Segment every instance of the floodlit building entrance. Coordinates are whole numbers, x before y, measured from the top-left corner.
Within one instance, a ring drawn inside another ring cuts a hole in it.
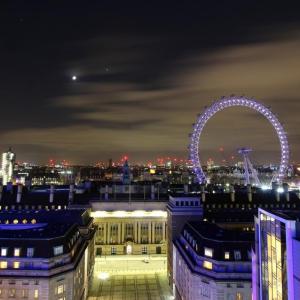
[[[126,250],[126,254],[128,255],[132,254],[132,245],[128,244],[130,245],[127,245]]]

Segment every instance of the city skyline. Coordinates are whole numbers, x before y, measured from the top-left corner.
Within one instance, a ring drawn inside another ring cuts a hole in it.
[[[123,6],[116,8],[109,4],[91,4],[81,7],[74,4],[71,8],[64,3],[58,8],[46,3],[38,4],[33,2],[21,4],[16,8],[13,3],[4,2],[1,11],[5,46],[0,48],[2,63],[0,98],[7,111],[2,117],[0,134],[1,140],[0,149],[5,152],[10,145],[17,154],[17,159],[44,163],[54,156],[57,160],[65,158],[76,164],[92,163],[101,160],[120,157],[125,153],[134,161],[149,161],[161,156],[171,156],[188,157],[189,134],[197,116],[204,108],[223,95],[237,94],[253,97],[272,109],[286,129],[291,149],[291,161],[299,161],[299,135],[297,131],[298,112],[300,104],[298,100],[299,70],[299,50],[300,38],[298,17],[293,7],[270,7],[254,4],[236,4],[231,8],[222,3],[218,6],[207,4],[180,7],[163,5],[159,7]],[[280,150],[276,135],[269,123],[256,113],[245,109],[233,108],[217,114],[207,125],[202,135],[200,148],[203,164],[210,156],[217,162],[221,157],[218,148],[223,147],[228,156],[237,155],[236,149],[245,146],[253,148],[253,160],[258,163],[279,162]]]

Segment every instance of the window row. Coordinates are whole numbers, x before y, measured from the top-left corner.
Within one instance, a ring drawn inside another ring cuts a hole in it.
[[[16,246],[13,250],[13,255],[14,257],[18,257],[21,256],[21,248],[17,247]],[[30,247],[28,248],[26,248],[26,256],[29,257],[33,257],[34,253],[34,248]],[[1,257],[5,257],[8,256],[8,252],[9,248],[7,247],[1,247]]]

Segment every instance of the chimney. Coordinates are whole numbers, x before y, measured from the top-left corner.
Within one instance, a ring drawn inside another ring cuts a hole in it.
[[[151,200],[154,200],[155,198],[155,186],[153,185],[151,185]]]
[[[233,185],[230,185],[230,198],[233,203],[235,200],[235,190]]]
[[[188,194],[189,192],[189,188],[187,184],[184,184],[184,194]]]
[[[7,182],[6,189],[6,191],[11,193],[12,195],[13,193],[13,184],[11,182]]]
[[[288,183],[283,183],[283,186],[282,184],[284,192],[286,199],[287,202],[291,201],[290,200],[289,188],[288,190],[289,186]]]
[[[22,184],[18,184],[17,189],[17,197],[16,202],[19,203],[21,202],[22,191],[23,185]]]
[[[69,193],[69,205],[73,203],[74,197],[74,184],[70,184]]]
[[[54,193],[55,187],[52,183],[50,186],[50,187],[49,202],[52,203],[53,203],[54,197]]]
[[[252,202],[252,188],[251,184],[247,184],[247,189],[248,201],[251,202]]]
[[[203,184],[201,184],[201,196],[202,202],[205,202],[206,198],[205,189],[205,185]]]
[[[108,185],[106,185],[105,188],[105,200],[108,200],[108,192],[109,188],[108,190]]]

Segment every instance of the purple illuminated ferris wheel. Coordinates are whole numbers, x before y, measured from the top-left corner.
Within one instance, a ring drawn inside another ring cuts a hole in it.
[[[239,106],[246,107],[250,108],[258,112],[264,116],[272,125],[276,132],[279,139],[281,151],[281,156],[279,169],[275,179],[277,182],[281,183],[286,173],[288,167],[289,155],[289,147],[286,134],[283,127],[276,116],[271,112],[271,110],[255,100],[244,97],[234,96],[225,97],[215,102],[209,107],[206,108],[202,114],[200,114],[196,122],[193,127],[193,131],[191,135],[191,139],[189,148],[190,152],[190,158],[192,162],[194,172],[198,179],[199,183],[206,183],[206,177],[202,169],[201,164],[199,152],[200,137],[204,127],[208,120],[212,117],[218,112],[226,108]]]

